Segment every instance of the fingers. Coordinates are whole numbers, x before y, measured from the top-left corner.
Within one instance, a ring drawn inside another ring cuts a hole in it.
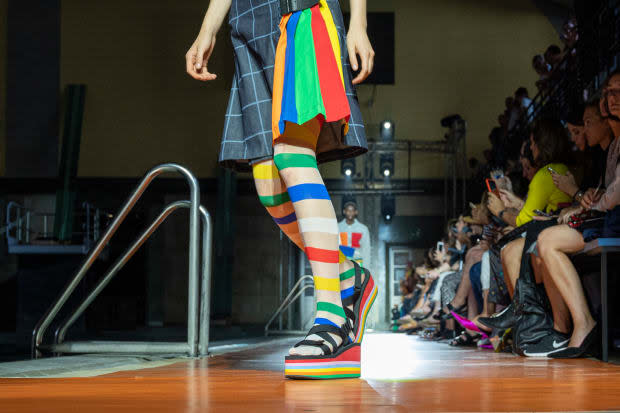
[[[371,49],[366,49],[360,50],[356,48],[359,55],[362,67],[360,71],[353,81],[353,84],[358,84],[362,82],[369,76],[372,71],[372,67],[374,64],[374,51]]]
[[[355,47],[351,44],[347,43],[347,46],[350,63],[353,71],[357,71],[358,69],[358,64]]]
[[[217,76],[208,71],[207,64],[213,50],[214,44],[214,40],[210,43],[194,44],[186,54],[186,72],[195,79],[203,81],[214,80]]]
[[[195,71],[196,49],[194,44],[188,51],[185,56],[186,60],[186,72],[191,76],[195,79],[197,74]]]

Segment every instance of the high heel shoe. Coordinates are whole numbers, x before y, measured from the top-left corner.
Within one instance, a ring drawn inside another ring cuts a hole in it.
[[[598,338],[598,325],[595,325],[592,329],[587,335],[579,347],[568,347],[558,352],[554,353],[548,355],[548,357],[557,359],[568,358],[580,358],[584,357],[589,351],[595,342],[595,339]]]
[[[492,329],[504,330],[512,327],[516,323],[515,306],[512,302],[510,305],[500,312],[489,317],[480,317],[478,320],[480,323]]]

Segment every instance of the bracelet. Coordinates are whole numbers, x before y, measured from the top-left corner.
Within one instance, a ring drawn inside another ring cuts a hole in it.
[[[584,192],[580,190],[579,190],[573,195],[572,199],[575,201],[580,202],[584,195]]]

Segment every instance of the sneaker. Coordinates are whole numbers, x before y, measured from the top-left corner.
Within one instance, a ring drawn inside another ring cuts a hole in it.
[[[536,343],[528,345],[523,351],[523,355],[527,357],[547,357],[552,354],[563,350],[567,348],[570,338],[571,337],[567,335],[554,330],[553,329],[552,333],[542,338]]]

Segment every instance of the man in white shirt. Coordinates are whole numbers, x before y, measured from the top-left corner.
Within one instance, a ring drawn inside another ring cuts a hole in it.
[[[370,237],[368,227],[360,222],[356,219],[358,214],[357,206],[354,201],[347,201],[343,206],[343,214],[345,218],[338,225],[340,236],[340,250],[346,257],[355,261],[366,268],[370,268]]]

